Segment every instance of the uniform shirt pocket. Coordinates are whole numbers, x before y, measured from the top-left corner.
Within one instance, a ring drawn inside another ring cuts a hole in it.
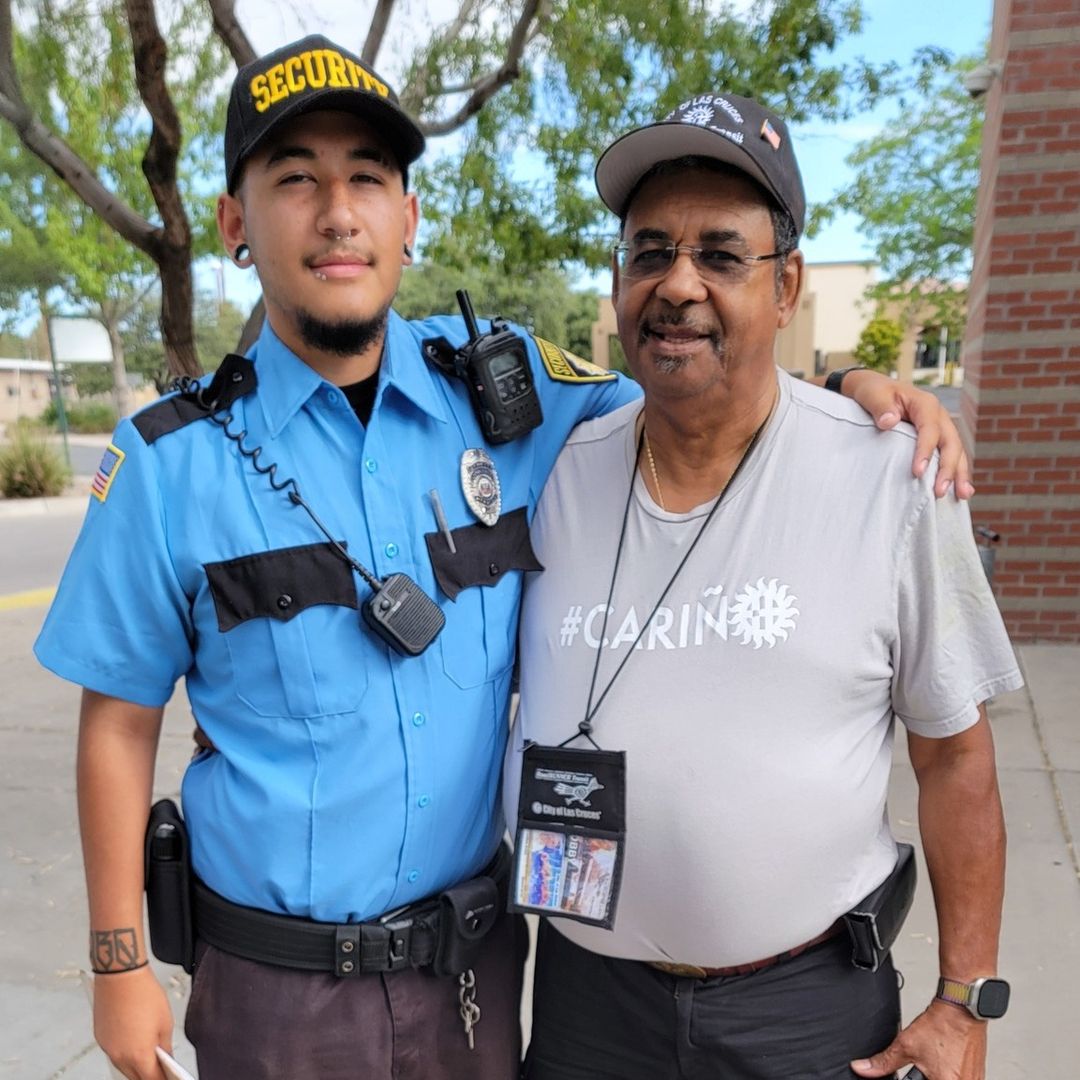
[[[441,592],[455,603],[443,609],[448,621],[440,638],[445,673],[458,685],[465,688],[478,686],[505,672],[513,662],[522,570],[543,570],[531,546],[525,506],[503,514],[493,527],[478,524],[452,529],[455,551],[451,551],[445,536],[440,532],[426,534],[425,538],[434,574]]]
[[[236,692],[243,701],[261,715],[305,717],[353,710],[358,706],[367,684],[366,669],[359,660],[361,648],[357,593],[352,569],[330,543],[320,543],[266,551],[204,566],[220,630],[228,644]],[[355,663],[336,662],[351,653],[358,659]]]

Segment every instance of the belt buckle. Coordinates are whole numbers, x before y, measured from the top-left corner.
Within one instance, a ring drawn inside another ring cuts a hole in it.
[[[388,966],[387,970],[391,972],[398,971],[410,964],[413,921],[410,917],[387,923],[383,927],[388,933],[387,962]]]
[[[685,963],[661,962],[654,962],[652,966],[670,975],[687,978],[702,979],[708,977],[705,969],[699,966]]]

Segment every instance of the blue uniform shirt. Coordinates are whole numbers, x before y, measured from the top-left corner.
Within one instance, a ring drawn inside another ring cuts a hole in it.
[[[290,477],[337,541],[380,578],[399,571],[413,577],[439,604],[447,621],[437,640],[417,659],[395,654],[364,625],[358,608],[371,590],[338,556],[312,560],[313,549],[329,547],[309,516],[254,468],[215,422],[201,417],[148,441],[130,419],[121,421],[94,485],[96,492],[35,650],[44,666],[85,688],[147,706],[163,705],[183,675],[195,717],[217,749],[201,753],[187,769],[182,792],[196,872],[211,888],[238,903],[333,922],[371,918],[471,876],[489,860],[504,828],[497,793],[504,747],[522,573],[494,566],[450,601],[437,585],[424,535],[438,531],[428,492],[437,488],[451,529],[479,524],[466,505],[459,475],[463,451],[483,446],[494,460],[501,486],[503,517],[523,506],[529,518],[564,440],[577,422],[623,405],[639,392],[629,381],[575,373],[572,359],[524,334],[544,412],[543,426],[506,446],[486,446],[461,382],[435,372],[421,356],[420,341],[441,335],[457,345],[467,337],[461,319],[445,317],[411,324],[391,313],[373,413],[365,430],[343,394],[290,352],[266,325],[253,351],[258,387],[232,404],[232,431],[246,430],[245,445],[263,447],[260,465],[276,464],[278,481]],[[227,598],[210,583],[218,565],[231,584]]]

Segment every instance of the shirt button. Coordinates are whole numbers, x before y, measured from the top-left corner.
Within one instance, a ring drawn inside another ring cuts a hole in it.
[[[428,795],[421,795],[417,801],[417,805],[421,808],[425,808],[429,805],[431,800]]]
[[[424,714],[420,712],[415,712],[412,718],[412,722],[414,726],[419,727],[423,726],[426,722],[426,718]]]
[[[337,392],[331,389],[327,394],[327,398],[328,402],[332,405],[336,405],[338,401],[339,396]]]
[[[489,572],[490,576],[494,577],[499,575],[500,569],[498,564],[494,562],[489,564]]]
[[[287,610],[292,605],[293,601],[292,597],[288,594],[281,594],[276,601],[278,607],[282,610]]]
[[[398,553],[398,548],[396,544],[392,542],[388,542],[385,546],[384,550],[387,557],[392,558],[396,557]]]
[[[410,883],[415,883],[419,879],[420,875],[420,871],[415,869],[408,872],[407,878]]]
[[[367,458],[364,463],[364,467],[369,474],[374,474],[378,468],[376,460],[372,458]]]

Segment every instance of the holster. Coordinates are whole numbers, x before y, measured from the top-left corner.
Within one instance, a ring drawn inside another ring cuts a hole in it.
[[[911,907],[916,887],[917,869],[913,845],[898,843],[898,860],[892,872],[878,888],[864,898],[842,917],[852,942],[852,962],[855,967],[873,972],[879,968],[895,941]]]
[[[193,971],[194,949],[192,878],[189,837],[179,809],[171,799],[156,802],[151,809],[145,838],[145,881],[151,949],[160,961],[181,966],[188,974]]]

